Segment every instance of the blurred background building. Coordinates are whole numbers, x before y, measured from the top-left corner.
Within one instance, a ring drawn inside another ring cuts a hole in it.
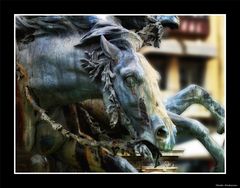
[[[161,80],[159,84],[164,98],[167,98],[176,94],[177,92],[191,84],[196,84],[206,89],[216,101],[220,103],[225,108],[225,40],[225,16],[221,15],[211,16],[179,16],[180,20],[180,28],[176,30],[167,30],[160,45],[160,49],[151,47],[144,47],[141,51],[153,66],[161,74]],[[179,158],[179,171],[208,171],[214,166],[213,161],[204,147],[196,140],[186,136],[178,136],[176,149],[183,149],[184,151],[183,155]],[[189,107],[182,115],[199,120],[200,121],[209,128],[212,133],[216,132],[216,123],[209,112],[203,107],[197,104]],[[225,139],[225,135],[212,134],[212,136],[222,147]]]

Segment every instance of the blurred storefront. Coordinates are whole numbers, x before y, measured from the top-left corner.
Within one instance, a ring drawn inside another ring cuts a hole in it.
[[[159,49],[151,47],[145,47],[140,50],[145,55],[154,68],[161,74],[161,80],[159,84],[164,98],[167,98],[176,94],[177,92],[191,84],[196,84],[206,89],[212,96],[219,103],[225,108],[225,55],[225,17],[222,15],[210,16],[180,16],[180,28],[176,30],[167,30],[164,36]],[[210,129],[210,131],[215,132],[216,127],[216,123],[209,112],[203,107],[197,104],[189,107],[182,115],[199,120]],[[182,145],[184,142],[188,142],[188,146],[191,145],[190,138],[182,137],[178,140],[178,145]],[[192,141],[194,147],[197,146],[194,139]],[[199,156],[203,156],[200,149],[199,151]]]

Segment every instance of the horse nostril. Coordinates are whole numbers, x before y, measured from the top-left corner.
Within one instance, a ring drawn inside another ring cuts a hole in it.
[[[159,138],[167,138],[168,134],[168,132],[165,127],[160,127],[162,128],[157,129],[156,133],[156,137]]]

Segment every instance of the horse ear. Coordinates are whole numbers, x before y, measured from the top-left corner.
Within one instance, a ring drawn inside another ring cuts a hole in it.
[[[112,59],[116,62],[120,59],[121,55],[121,50],[116,46],[107,41],[107,40],[102,34],[101,37],[100,44],[103,51],[106,56]]]

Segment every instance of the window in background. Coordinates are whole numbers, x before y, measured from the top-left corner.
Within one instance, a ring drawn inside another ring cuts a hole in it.
[[[183,57],[185,58],[180,58],[179,66],[180,82],[180,88],[183,89],[189,85],[192,84],[196,84],[203,87],[205,74],[206,64],[206,60],[202,58],[197,58]]]
[[[147,54],[146,57],[151,64],[154,68],[154,69],[158,71],[161,77],[159,85],[161,90],[166,90],[167,88],[167,81],[168,75],[167,75],[169,67],[170,57],[170,56],[160,54],[156,54],[152,53],[154,54]]]

